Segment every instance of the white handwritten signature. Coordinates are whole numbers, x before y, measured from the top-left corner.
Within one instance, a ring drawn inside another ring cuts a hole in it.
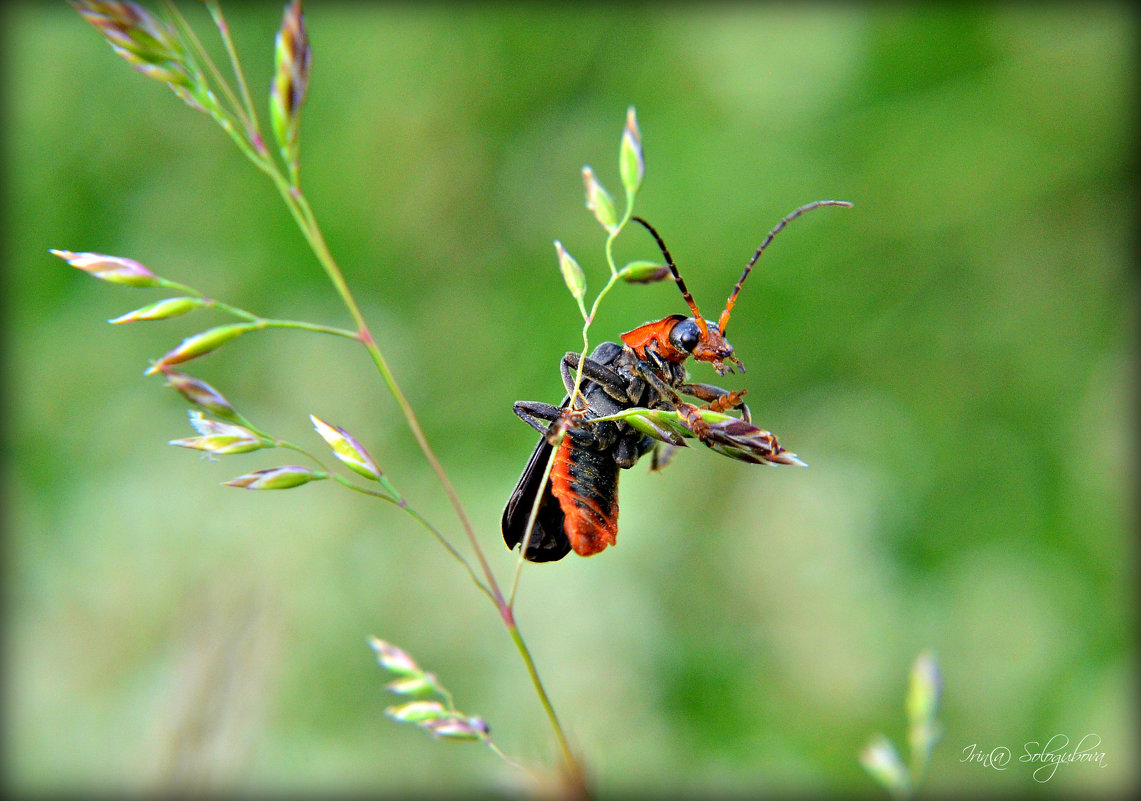
[[[1102,741],[1099,735],[1091,733],[1084,736],[1069,750],[1070,738],[1063,734],[1056,734],[1043,744],[1037,740],[1025,742],[1024,753],[1017,758],[1019,762],[1037,765],[1032,772],[1033,781],[1044,783],[1053,778],[1061,764],[1088,763],[1102,768],[1106,767],[1106,752],[1098,750]],[[1012,756],[1010,748],[1000,745],[987,750],[974,743],[962,748],[961,763],[972,763],[1001,771],[1006,770],[1011,763]]]

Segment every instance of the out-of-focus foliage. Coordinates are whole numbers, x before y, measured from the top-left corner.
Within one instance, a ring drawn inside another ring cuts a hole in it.
[[[737,303],[728,334],[749,372],[718,383],[748,390],[755,420],[812,466],[769,470],[690,447],[656,476],[641,465],[623,474],[618,548],[524,570],[518,617],[564,721],[601,789],[655,793],[876,792],[856,757],[874,731],[900,739],[907,668],[924,647],[938,654],[945,682],[942,740],[925,787],[943,793],[1038,790],[1025,763],[1000,771],[960,760],[965,750],[1097,734],[1107,765],[1065,764],[1043,789],[1121,791],[1137,782],[1133,410],[1136,398],[1135,16],[1120,5],[634,6],[315,4],[306,7],[314,63],[302,136],[302,179],[333,248],[502,575],[514,561],[499,543],[498,516],[536,438],[510,411],[515,399],[559,400],[558,358],[580,346],[578,310],[564,287],[551,242],[559,238],[597,287],[605,271],[599,226],[582,204],[582,165],[616,191],[618,142],[628,105],[636,105],[647,165],[638,209],[663,235],[702,308],[713,315],[768,228],[797,204],[831,196],[854,201],[854,211],[823,210],[796,222],[768,249]],[[279,463],[259,452],[211,464],[163,443],[189,434],[181,399],[142,370],[194,329],[182,320],[114,326],[103,323],[158,296],[91,280],[49,255],[49,247],[123,255],[263,315],[349,323],[274,192],[206,118],[132,72],[63,4],[5,7],[3,85],[5,487],[4,779],[22,791],[209,789],[459,793],[515,781],[487,751],[443,744],[384,717],[391,700],[366,641],[373,634],[406,647],[492,728],[504,751],[540,765],[558,759],[546,722],[496,616],[452,559],[404,515],[323,481],[283,493],[237,493],[218,482]],[[274,331],[245,336],[191,369],[266,428],[319,448],[307,415],[336,420],[358,437],[399,488],[453,537],[457,522],[364,353],[342,340]],[[281,4],[239,3],[228,16],[264,108]],[[675,287],[620,285],[592,330],[605,339],[684,307]],[[652,240],[632,229],[618,241],[618,263],[657,256]],[[204,12],[185,9],[210,40]]]

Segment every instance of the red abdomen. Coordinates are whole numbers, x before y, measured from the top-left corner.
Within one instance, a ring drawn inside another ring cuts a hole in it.
[[[618,512],[617,495],[618,467],[611,453],[575,444],[569,435],[560,444],[550,475],[550,490],[557,500],[564,515],[564,530],[575,553],[581,556],[588,556],[598,553],[616,542]]]

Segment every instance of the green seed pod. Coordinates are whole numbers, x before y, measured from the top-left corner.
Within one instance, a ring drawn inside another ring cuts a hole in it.
[[[273,131],[281,150],[282,156],[292,173],[296,173],[299,155],[299,115],[307,94],[311,67],[311,52],[300,1],[295,0],[286,7],[281,26],[275,40],[275,70],[270,93],[270,113]]]
[[[891,742],[881,735],[877,736],[860,754],[860,762],[870,775],[895,797],[900,798],[907,797],[910,791],[910,783],[907,770]]]
[[[184,373],[172,370],[164,370],[163,373],[167,380],[166,385],[176,390],[190,402],[221,418],[231,420],[236,418],[236,412],[230,403],[219,392],[206,382]]]
[[[118,317],[107,321],[112,324],[118,324],[130,322],[168,319],[185,314],[204,305],[205,301],[201,298],[187,297],[175,297],[165,299],[134,310]]]
[[[255,471],[224,482],[222,485],[253,490],[265,490],[288,489],[302,485],[314,480],[319,480],[327,478],[327,474],[313,471],[296,465],[283,466]]]
[[[219,326],[184,339],[179,346],[166,354],[144,373],[151,374],[162,371],[168,366],[184,362],[206,354],[216,349],[243,334],[263,327],[263,323],[251,322]]]
[[[638,431],[668,444],[680,447],[686,447],[684,436],[694,436],[679,420],[676,413],[658,410],[638,409],[624,417],[625,421]]]
[[[625,188],[628,198],[632,198],[640,187],[644,177],[645,169],[641,137],[636,118],[635,110],[632,105],[628,110],[626,125],[622,134],[619,163],[621,179]]]
[[[628,283],[654,283],[672,277],[668,266],[657,262],[638,260],[627,263],[619,272],[619,276]]]
[[[560,270],[565,282],[573,297],[580,299],[584,297],[586,289],[586,283],[585,274],[575,259],[565,249],[557,239],[555,244]]]
[[[417,676],[422,675],[422,671],[409,654],[402,649],[378,638],[372,636],[369,641],[370,648],[375,652],[379,665],[389,671],[404,676]]]
[[[586,205],[603,227],[612,232],[617,224],[617,216],[612,198],[605,188],[600,184],[589,166],[583,166],[582,173],[585,187]]]
[[[228,455],[253,451],[274,446],[271,442],[265,440],[246,427],[231,423],[214,420],[204,417],[200,411],[191,411],[189,415],[191,424],[200,436],[191,438],[172,440],[167,444],[203,451],[212,455]]]
[[[386,708],[385,712],[389,717],[402,722],[420,723],[424,721],[444,719],[451,717],[447,709],[438,701],[413,701],[407,703]]]
[[[374,481],[380,481],[381,471],[360,443],[343,429],[326,423],[310,414],[310,419],[319,435],[326,441],[332,451],[334,456],[355,472]]]
[[[133,287],[152,287],[158,284],[156,276],[143,265],[133,260],[94,253],[51,249],[50,252],[64,260],[69,264],[103,281]]]
[[[462,740],[483,740],[489,732],[487,724],[479,718],[467,718],[459,716],[451,716],[449,717],[423,721],[419,725],[435,737],[443,739]]]

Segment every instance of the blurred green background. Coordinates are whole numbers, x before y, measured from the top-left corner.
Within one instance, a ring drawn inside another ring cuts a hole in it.
[[[854,201],[855,210],[821,210],[793,224],[767,252],[735,310],[729,336],[750,371],[717,383],[747,390],[756,419],[812,467],[764,470],[692,448],[655,476],[642,464],[622,475],[620,545],[598,556],[525,569],[518,616],[557,707],[602,794],[882,794],[858,766],[857,753],[876,731],[903,745],[906,672],[920,649],[934,648],[945,674],[944,735],[925,786],[932,792],[1118,793],[1137,786],[1136,483],[1135,67],[1136,16],[1123,6],[725,5],[383,5],[310,3],[314,76],[303,124],[303,181],[332,247],[504,580],[515,564],[498,535],[499,514],[536,440],[510,410],[515,399],[559,400],[558,358],[580,344],[580,318],[556,268],[554,238],[575,253],[595,291],[605,278],[601,230],[583,207],[580,170],[585,163],[618,196],[617,146],[627,106],[637,106],[648,166],[637,209],[662,232],[700,304],[712,314],[765,233],[789,209],[824,196]],[[372,633],[407,648],[454,692],[461,710],[487,718],[503,750],[538,768],[558,763],[549,727],[495,612],[442,549],[395,509],[322,483],[286,493],[237,493],[218,482],[282,460],[266,452],[208,462],[164,442],[191,434],[181,399],[142,372],[148,361],[220,316],[113,327],[103,321],[163,296],[96,282],[48,255],[48,247],[116,253],[263,315],[350,323],[273,190],[211,122],[132,70],[66,5],[4,7],[5,592],[4,773],[8,788],[30,792],[192,789],[316,792],[517,791],[520,777],[480,747],[442,743],[383,716],[390,697],[365,641]],[[414,503],[458,542],[459,526],[365,354],[342,340],[273,331],[243,338],[190,368],[275,434],[319,446],[305,416],[311,412],[353,431]],[[1005,772],[960,762],[963,750],[1099,735],[1106,766],[1065,765],[1044,785],[1017,758]],[[240,3],[228,15],[255,93],[265,95],[281,4]],[[592,330],[596,342],[685,307],[673,285],[618,287]],[[632,230],[617,242],[619,260],[655,257],[652,240]],[[185,9],[218,55],[204,12]]]

